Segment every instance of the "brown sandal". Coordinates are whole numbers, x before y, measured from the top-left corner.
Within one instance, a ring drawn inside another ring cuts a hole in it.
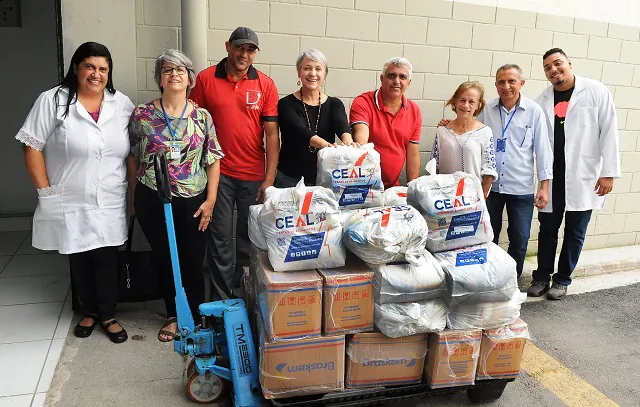
[[[161,342],[169,342],[173,340],[177,335],[177,330],[176,328],[176,332],[173,332],[165,330],[166,327],[173,323],[177,323],[177,317],[172,317],[167,319],[166,323],[163,325],[158,334],[158,340]],[[163,335],[169,337],[169,339],[164,339],[160,336]]]

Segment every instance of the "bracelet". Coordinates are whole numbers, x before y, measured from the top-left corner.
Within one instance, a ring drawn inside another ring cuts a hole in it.
[[[61,185],[53,185],[55,186],[50,186],[38,189],[37,188],[38,197],[46,197],[55,195],[62,190]]]

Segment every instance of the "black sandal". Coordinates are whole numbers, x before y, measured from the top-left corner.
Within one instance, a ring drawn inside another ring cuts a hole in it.
[[[96,315],[86,314],[83,317],[74,329],[74,335],[79,338],[85,338],[89,337],[92,333],[95,326],[97,324],[98,318]],[[93,321],[92,325],[88,326],[83,326],[79,324],[86,318],[91,318]]]
[[[125,342],[128,338],[127,333],[123,327],[121,331],[115,332],[111,332],[107,329],[111,326],[115,324],[120,324],[114,319],[109,322],[105,324],[101,322],[101,326],[103,330],[110,340],[114,343],[120,343]]]
[[[173,332],[163,329],[173,323],[177,323],[177,317],[169,317],[166,322],[161,328],[158,334],[158,340],[161,342],[169,342],[173,340],[174,340],[177,335],[177,329],[176,327],[176,332]],[[169,337],[168,339],[164,339],[160,336],[163,335]]]

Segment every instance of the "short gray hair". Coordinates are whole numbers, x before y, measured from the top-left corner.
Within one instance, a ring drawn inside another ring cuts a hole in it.
[[[497,77],[500,72],[512,69],[516,70],[519,74],[521,79],[525,79],[523,77],[523,72],[520,66],[516,64],[505,64],[498,68],[495,75],[497,79]]]
[[[409,73],[409,77],[408,79],[410,80],[412,76],[412,65],[409,61],[409,60],[403,57],[392,57],[385,62],[382,73],[384,75],[386,75],[388,68],[392,65],[400,67],[404,66],[408,68]]]
[[[312,49],[303,50],[299,55],[296,61],[296,67],[299,72],[302,68],[302,61],[306,58],[312,61],[319,63],[323,65],[325,69],[325,76],[328,75],[329,69],[327,59],[324,54],[320,51],[316,49],[310,48]]]
[[[155,65],[154,78],[157,85],[161,92],[163,91],[161,84],[161,70],[164,63],[168,62],[177,66],[182,66],[186,67],[189,81],[189,85],[187,91],[192,89],[195,85],[196,77],[192,61],[181,51],[173,49],[170,49],[157,57]]]

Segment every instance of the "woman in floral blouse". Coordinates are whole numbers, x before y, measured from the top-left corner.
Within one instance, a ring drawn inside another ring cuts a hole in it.
[[[137,106],[131,116],[129,127],[131,151],[128,161],[129,182],[133,192],[134,208],[143,231],[153,250],[161,277],[161,281],[168,319],[159,332],[158,339],[164,343],[175,338],[177,329],[175,293],[163,207],[158,196],[153,161],[159,147],[165,146],[167,150],[173,213],[182,280],[193,316],[198,315],[198,307],[204,300],[204,287],[202,273],[202,266],[205,250],[205,237],[203,233],[208,227],[216,199],[219,177],[220,159],[224,156],[219,146],[211,116],[206,110],[187,99],[187,93],[195,84],[195,76],[191,60],[179,50],[169,50],[157,58],[154,76],[162,94],[161,98]]]

